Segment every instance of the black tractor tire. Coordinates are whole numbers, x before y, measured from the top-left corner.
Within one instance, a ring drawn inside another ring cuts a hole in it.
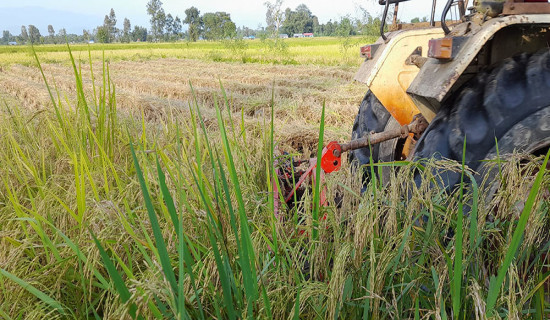
[[[462,161],[464,140],[466,137],[466,147],[465,162],[472,170],[479,170],[482,160],[496,156],[496,142],[500,156],[517,151],[532,153],[539,153],[550,145],[550,50],[546,49],[534,54],[524,54],[504,60],[489,70],[478,74],[444,104],[417,143],[414,153],[415,159],[444,158]],[[456,185],[461,177],[457,174],[448,174],[446,183],[449,188]]]
[[[381,132],[395,126],[397,122],[390,114],[371,91],[368,91],[365,96],[361,104],[352,129],[351,140],[358,139],[372,132]],[[348,159],[354,169],[370,163],[371,155],[374,163],[381,161],[393,161],[395,148],[397,144],[398,138],[387,141],[383,144],[376,144],[369,147],[354,150],[349,153]],[[370,170],[365,170],[365,179],[368,179]]]

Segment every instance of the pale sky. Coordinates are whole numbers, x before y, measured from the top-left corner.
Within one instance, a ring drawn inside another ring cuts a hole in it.
[[[132,26],[139,25],[149,28],[149,17],[146,12],[146,0],[0,0],[0,30],[8,30],[15,35],[20,33],[21,25],[33,24],[38,27],[42,35],[47,35],[47,25],[51,23],[56,31],[64,27],[68,32],[81,34],[83,29],[91,30],[103,23],[104,16],[109,13],[110,9],[114,8],[118,20],[117,25],[120,29],[125,16],[130,19]],[[163,7],[166,13],[170,13],[183,19],[185,15],[185,9],[195,5],[201,13],[223,11],[230,13],[232,20],[239,26],[246,26],[254,29],[261,25],[265,26],[265,0],[189,0],[185,1],[173,0],[163,0]],[[294,9],[301,3],[306,4],[313,14],[317,16],[322,24],[330,20],[337,20],[346,15],[359,16],[358,7],[361,6],[367,9],[372,16],[380,16],[383,8],[374,0],[284,0],[283,7]],[[416,17],[430,16],[432,0],[411,0],[400,4],[398,17],[404,22]],[[440,0],[437,5],[438,9],[435,19],[439,19],[444,2]]]

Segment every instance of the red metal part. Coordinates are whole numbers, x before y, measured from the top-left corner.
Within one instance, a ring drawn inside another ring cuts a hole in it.
[[[288,202],[292,197],[296,191],[309,176],[313,174],[314,176],[314,170],[316,167],[316,158],[312,158],[311,160],[310,158],[310,165],[308,169],[301,175],[298,181],[290,193],[286,196],[285,201],[286,202]]]
[[[342,148],[339,143],[335,141],[331,141],[323,150],[321,161],[321,167],[325,173],[329,173],[340,170],[341,165],[341,154]]]

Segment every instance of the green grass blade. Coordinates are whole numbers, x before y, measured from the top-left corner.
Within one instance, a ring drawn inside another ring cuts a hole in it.
[[[231,181],[233,185],[238,205],[240,221],[241,243],[242,249],[240,253],[242,256],[241,265],[246,295],[247,296],[249,309],[248,316],[251,317],[251,308],[258,297],[257,279],[257,275],[255,267],[255,255],[252,246],[252,244],[246,211],[236,170],[232,154],[220,109],[216,104],[217,116],[222,142],[224,154],[229,171]]]
[[[130,299],[131,295],[122,278],[116,267],[99,241],[93,233],[91,233],[94,241],[99,251],[104,264],[110,276],[114,283],[115,288],[118,293],[120,298],[123,303],[125,303]],[[137,309],[135,304],[131,304],[129,310],[130,315],[134,320],[136,317],[136,313]]]
[[[67,315],[64,307],[57,301],[52,298],[46,294],[22,279],[16,276],[1,268],[0,269],[0,274],[13,281],[42,301],[51,308],[63,315]]]
[[[463,270],[463,208],[464,186],[465,161],[466,151],[466,137],[465,135],[463,145],[463,152],[461,176],[459,194],[459,199],[457,217],[455,241],[454,269],[453,273],[452,302],[454,319],[458,319],[460,314],[463,276],[462,278]]]
[[[487,316],[492,316],[494,312],[494,308],[502,285],[508,269],[518,249],[530,215],[535,202],[536,197],[542,185],[544,175],[550,155],[550,149],[546,155],[530,191],[526,202],[521,214],[515,230],[509,247],[507,251],[503,262],[498,271],[497,277],[491,277],[486,307]]]
[[[166,184],[166,177],[163,171],[162,171],[158,157],[156,157],[156,161],[157,173],[159,180],[159,184],[164,201],[175,229],[175,232],[178,236],[180,233],[180,228],[179,221],[176,209],[174,203],[174,201],[170,193]]]
[[[130,148],[136,171],[144,199],[151,226],[155,240],[156,247],[164,274],[170,284],[172,291],[174,300],[177,301],[178,292],[177,289],[178,288],[174,272],[171,265],[170,259],[158,220],[145,181],[143,173],[140,166],[133,146],[132,140],[130,143]]]
[[[320,124],[319,132],[316,169],[316,174],[313,199],[313,221],[312,240],[315,241],[318,239],[318,235],[320,206],[320,194],[321,190],[320,186],[321,180],[321,162],[323,147],[324,132],[325,106],[325,102],[323,102]]]

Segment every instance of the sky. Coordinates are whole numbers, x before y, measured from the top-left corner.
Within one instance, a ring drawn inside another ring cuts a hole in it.
[[[82,34],[82,29],[91,30],[103,23],[104,16],[113,8],[116,14],[118,27],[122,29],[122,23],[125,17],[129,18],[132,26],[138,25],[150,28],[149,17],[146,12],[146,4],[149,0],[20,0],[16,1],[0,0],[0,30],[8,30],[15,35],[19,35],[22,25],[34,24],[39,29],[42,35],[47,35],[47,25],[52,24],[56,32],[61,28],[65,28],[68,33]],[[231,1],[223,0],[163,0],[163,7],[165,12],[185,18],[185,9],[195,5],[201,13],[221,11],[228,12],[237,26],[245,26],[255,29],[260,25],[265,26],[265,0],[235,0]],[[383,9],[375,0],[284,0],[283,7],[295,8],[302,3],[306,4],[313,14],[317,16],[321,23],[337,20],[346,15],[359,16],[359,6],[366,8],[369,13],[374,16],[381,16]],[[409,21],[415,17],[422,17],[430,15],[432,0],[412,0],[400,4],[398,17],[403,21]],[[440,0],[437,7],[439,13],[444,5],[444,1]]]

